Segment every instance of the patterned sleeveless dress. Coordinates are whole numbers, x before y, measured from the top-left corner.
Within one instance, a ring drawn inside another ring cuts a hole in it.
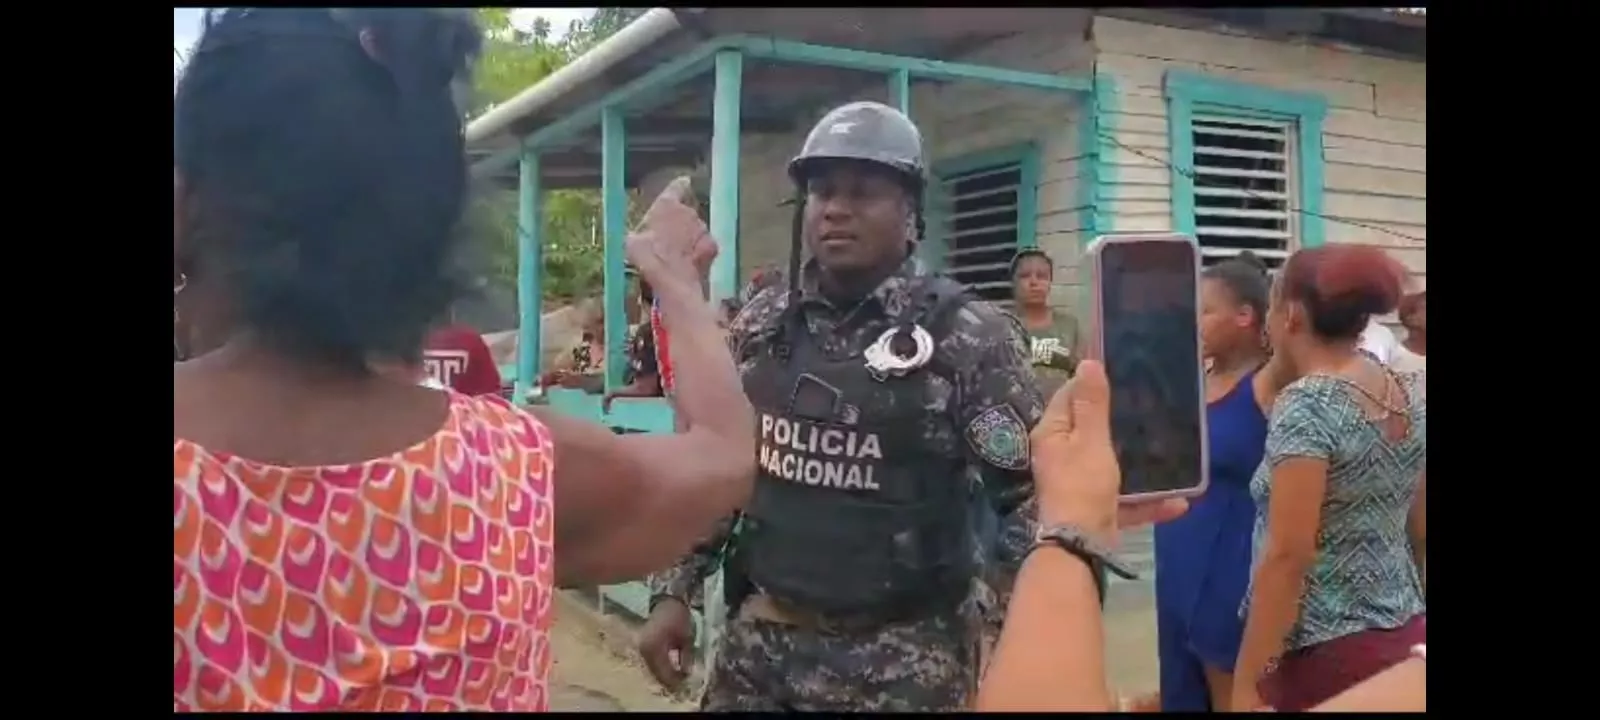
[[[553,595],[553,454],[549,432],[540,422],[496,397],[469,397],[452,392],[448,419],[438,433],[405,451],[359,464],[317,467],[272,467],[176,439],[174,451],[174,711],[546,711]]]

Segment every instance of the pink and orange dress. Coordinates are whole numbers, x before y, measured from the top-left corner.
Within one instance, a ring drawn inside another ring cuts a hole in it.
[[[538,420],[495,397],[473,397],[452,393],[448,419],[435,435],[394,455],[351,465],[316,467],[270,466],[176,439],[174,451],[174,700],[176,711],[543,711],[547,709],[554,574],[553,449],[548,431]]]

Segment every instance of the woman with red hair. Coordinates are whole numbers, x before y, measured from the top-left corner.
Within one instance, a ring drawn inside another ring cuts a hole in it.
[[[1245,633],[1237,662],[1231,710],[1246,710],[1267,705],[1283,711],[1305,710],[1406,659],[1412,646],[1425,642],[1425,604],[1422,587],[1425,540],[1425,386],[1422,373],[1397,372],[1357,348],[1371,317],[1394,311],[1401,297],[1405,270],[1380,249],[1338,244],[1297,252],[1285,265],[1274,288],[1266,323],[1274,351],[1298,378],[1278,394],[1269,423],[1265,458],[1250,484],[1257,507],[1251,589],[1247,596]]]

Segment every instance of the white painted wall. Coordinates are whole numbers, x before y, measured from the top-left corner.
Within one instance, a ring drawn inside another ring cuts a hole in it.
[[[917,83],[913,90],[911,114],[922,130],[930,164],[1032,140],[1040,145],[1041,157],[1036,238],[1041,246],[1058,262],[1056,303],[1073,306],[1083,223],[1077,183],[1080,154],[1077,124],[1080,104],[1076,94],[1021,90],[988,83],[962,82],[939,85]],[[823,107],[804,119],[803,128],[794,135],[746,139],[741,149],[741,275],[747,279],[753,268],[769,264],[786,269],[792,209],[777,205],[793,193],[784,166],[799,149],[807,129],[827,108]],[[960,61],[1033,71],[1089,76],[1093,56],[1081,33],[1022,34],[993,43],[962,57]],[[863,99],[886,101],[887,79],[856,96],[839,98],[834,104]]]
[[[1165,70],[1177,68],[1274,88],[1324,94],[1331,105],[1325,124],[1325,214],[1370,228],[1325,219],[1327,241],[1384,246],[1416,274],[1425,274],[1425,243],[1385,233],[1379,227],[1426,241],[1425,191],[1425,65],[1373,56],[1351,50],[1148,24],[1101,16],[1093,18],[1092,43],[1084,41],[1085,33],[1025,33],[985,46],[959,60],[1019,69],[1086,76],[1097,70],[1117,78],[1116,113],[1109,120],[1118,141],[1157,159],[1148,159],[1121,147],[1109,151],[1118,182],[1107,189],[1113,229],[1120,231],[1166,231],[1172,226],[1166,110],[1161,88]],[[1058,262],[1054,303],[1063,308],[1077,307],[1081,249],[1088,240],[1078,190],[1081,153],[1077,124],[1080,106],[1075,96],[1028,91],[981,83],[953,83],[940,86],[919,84],[913,92],[912,115],[922,129],[932,162],[1032,140],[1042,147],[1037,226],[1037,242]],[[784,168],[803,140],[803,130],[789,136],[746,138],[741,155],[741,276],[762,265],[786,266],[791,210],[777,205],[793,192]],[[885,100],[885,85],[871,88],[853,99]],[[808,127],[826,108],[819,108],[803,124]]]
[[[1373,56],[1346,49],[1285,42],[1097,17],[1093,29],[1099,70],[1118,77],[1121,112],[1111,121],[1120,142],[1167,161],[1168,141],[1162,79],[1167,69],[1181,69],[1278,89],[1322,94],[1330,104],[1324,128],[1325,189],[1324,214],[1370,227],[1357,226],[1330,219],[1324,221],[1327,241],[1383,246],[1415,273],[1425,274],[1426,64]],[[1126,231],[1170,230],[1170,169],[1120,148],[1115,155],[1119,184],[1114,189],[1114,229]],[[1387,230],[1422,239],[1416,242],[1382,231]]]

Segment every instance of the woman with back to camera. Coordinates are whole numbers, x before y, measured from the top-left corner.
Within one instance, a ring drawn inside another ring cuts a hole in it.
[[[1253,573],[1244,638],[1236,667],[1232,709],[1247,710],[1267,705],[1286,712],[1309,708],[1406,659],[1411,647],[1425,641],[1425,609],[1421,581],[1425,549],[1425,387],[1422,374],[1397,372],[1357,349],[1370,317],[1393,311],[1400,298],[1405,270],[1379,248],[1334,244],[1297,252],[1287,261],[1274,288],[1267,324],[1275,359],[1282,358],[1297,379],[1280,393],[1272,410],[1264,460],[1251,482],[1257,508]]]
[[[175,264],[186,289],[218,300],[231,319],[221,347],[174,368],[175,710],[546,710],[552,595],[557,585],[613,583],[665,566],[747,498],[752,472],[754,421],[696,277],[716,251],[699,218],[681,200],[686,183],[672,183],[628,240],[627,252],[654,287],[671,330],[684,338],[679,408],[690,426],[683,434],[618,436],[601,426],[547,414],[532,415],[497,398],[433,391],[371,370],[369,362],[404,362],[420,353],[430,320],[440,316],[461,287],[446,273],[465,199],[467,178],[461,120],[451,87],[479,48],[479,32],[464,10],[234,8],[208,11],[204,34],[177,89],[175,101]]]
[[[1250,477],[1261,461],[1267,430],[1267,414],[1287,375],[1282,362],[1270,363],[1264,326],[1270,291],[1266,265],[1248,251],[1203,270],[1201,284],[1200,329],[1207,366],[1205,383],[1210,484],[1204,495],[1193,499],[1185,516],[1155,528],[1157,619],[1160,662],[1160,704],[1163,711],[1228,711],[1233,682],[1232,674],[1243,630],[1239,609],[1248,585],[1255,506],[1250,494]]]

